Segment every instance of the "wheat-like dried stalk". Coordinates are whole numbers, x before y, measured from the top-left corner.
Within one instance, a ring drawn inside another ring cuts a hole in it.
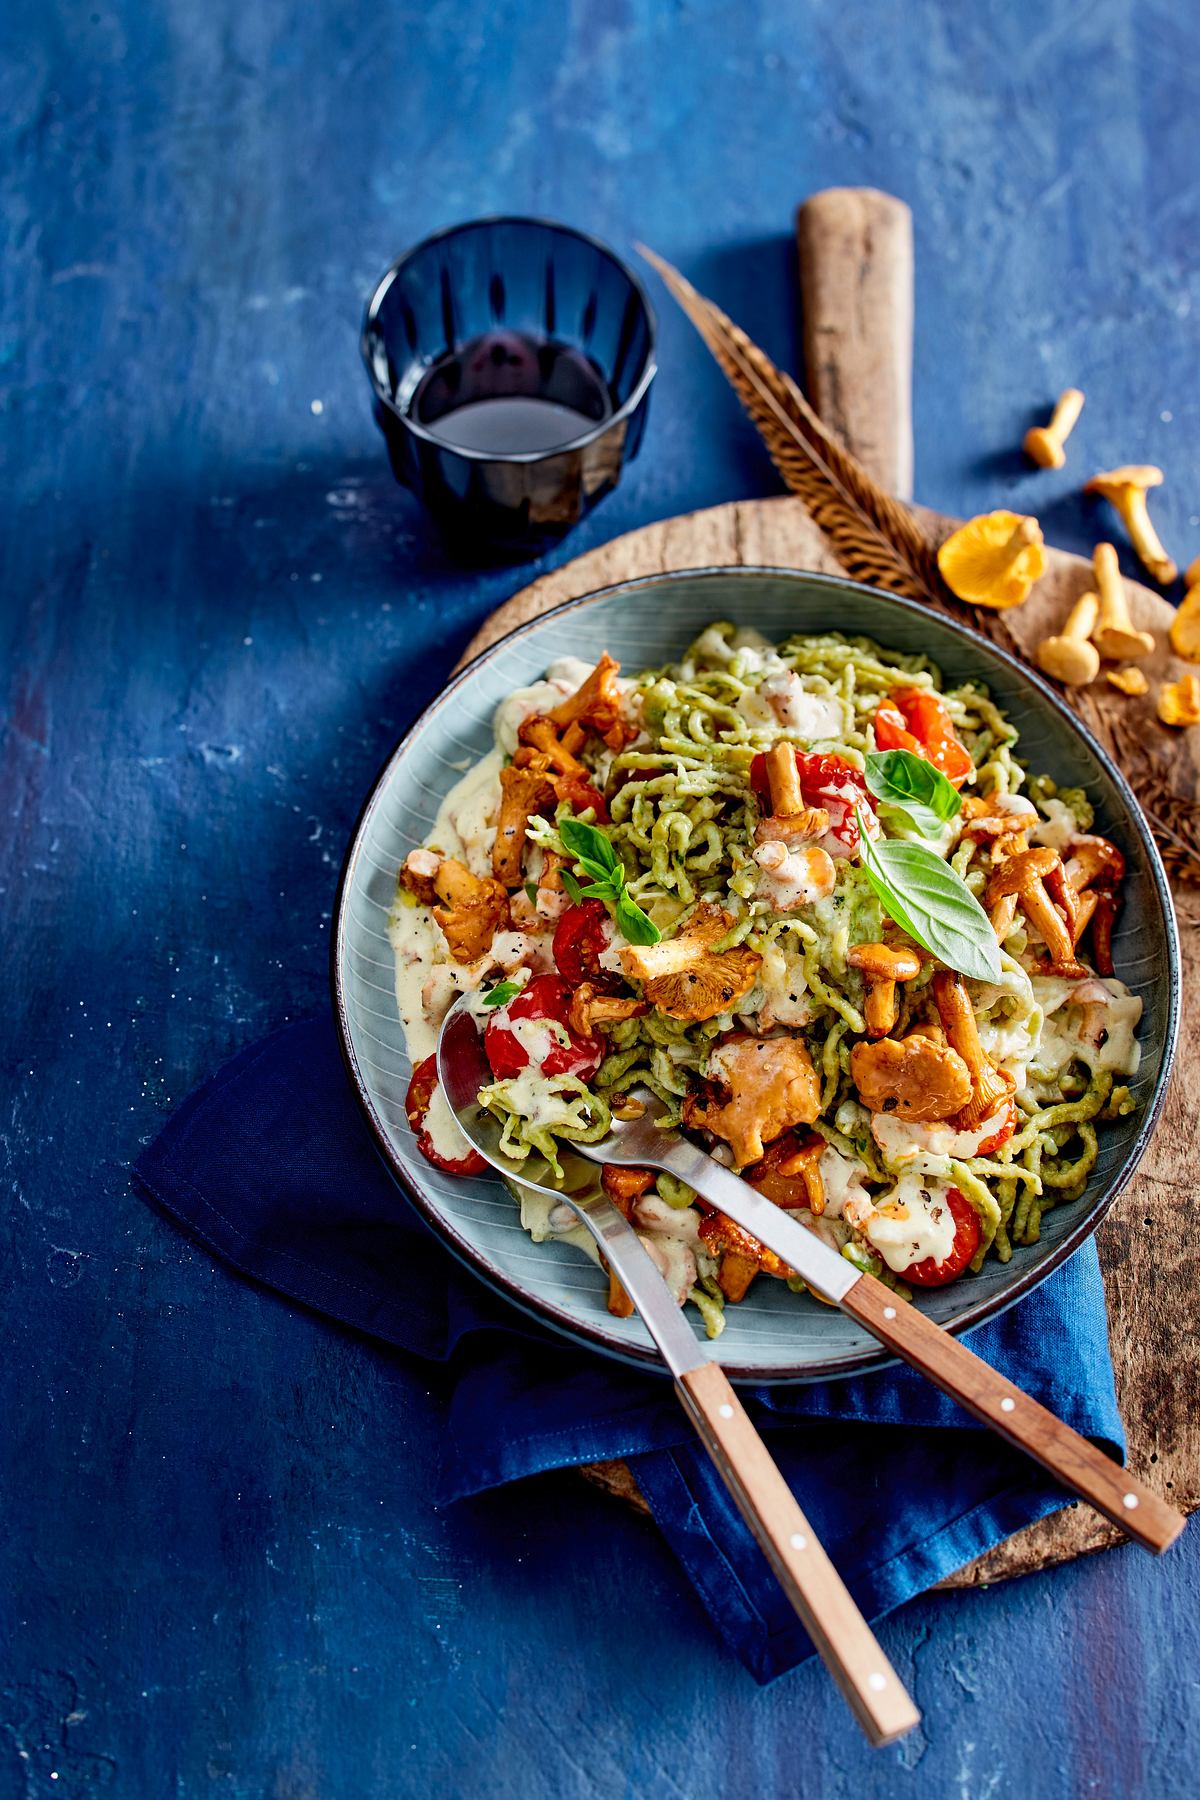
[[[638,251],[652,264],[715,358],[759,432],[786,484],[801,500],[829,542],[839,562],[853,578],[918,601],[969,622],[975,630],[1021,660],[1026,660],[1002,612],[964,607],[947,588],[937,567],[936,546],[911,510],[880,487],[857,460],[823,425],[792,377],[777,368],[759,347],[714,304],[698,293],[676,269],[641,244]],[[1118,763],[1135,789],[1157,841],[1169,874],[1178,881],[1200,886],[1200,805],[1174,792],[1161,760],[1084,690],[1067,690],[1064,696]]]

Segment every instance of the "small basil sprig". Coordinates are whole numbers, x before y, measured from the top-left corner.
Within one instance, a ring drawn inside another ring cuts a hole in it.
[[[885,911],[911,938],[947,967],[975,980],[997,982],[1002,973],[995,933],[985,912],[956,871],[927,847],[912,842],[881,839],[874,842],[868,837],[861,807],[855,807],[862,863],[871,887]]]
[[[924,758],[904,749],[867,754],[865,776],[868,788],[875,798],[901,812],[923,837],[938,837],[945,824],[957,816],[962,804],[961,796],[944,774]]]
[[[482,1006],[487,1009],[493,1009],[504,1005],[516,995],[521,989],[521,984],[506,979],[489,991],[482,1001]]]
[[[661,933],[641,908],[629,896],[625,889],[626,872],[607,835],[597,827],[568,816],[558,820],[557,830],[564,847],[590,879],[587,887],[581,887],[568,870],[563,873],[563,881],[573,901],[592,897],[600,899],[614,908],[617,926],[628,943],[649,946],[660,941]]]

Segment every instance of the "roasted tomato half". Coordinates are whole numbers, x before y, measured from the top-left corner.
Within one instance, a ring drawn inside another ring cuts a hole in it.
[[[427,1114],[438,1082],[436,1056],[432,1054],[415,1067],[406,1093],[405,1108],[409,1123],[415,1134],[419,1151],[431,1165],[445,1172],[461,1176],[470,1176],[485,1173],[488,1166],[476,1150],[469,1149],[460,1157],[450,1159],[437,1150],[426,1124]]]
[[[806,754],[797,749],[795,753],[802,794],[807,806],[825,808],[829,814],[831,835],[852,851],[858,850],[858,832],[854,814],[855,807],[860,804],[873,834],[874,807],[863,772],[836,755]],[[765,755],[753,757],[750,772],[752,788],[764,804],[769,806],[769,788]]]
[[[603,901],[593,898],[574,903],[562,913],[555,928],[553,946],[554,961],[565,982],[573,989],[585,981],[603,982],[611,978],[601,967],[600,956],[610,945],[609,916]]]
[[[941,1263],[930,1256],[899,1272],[899,1279],[908,1284],[919,1287],[936,1287],[944,1285],[958,1277],[971,1260],[979,1246],[981,1235],[979,1220],[974,1210],[959,1189],[952,1187],[946,1191],[946,1200],[955,1224],[955,1237],[949,1253]]]
[[[597,1072],[609,1046],[601,1035],[583,1036],[571,1030],[567,1020],[573,990],[558,976],[546,974],[534,977],[517,996],[505,1006],[487,1023],[484,1039],[485,1053],[497,1079],[513,1078],[532,1066],[543,1076],[572,1075],[586,1081]],[[536,1031],[538,1023],[562,1027],[562,1031]],[[527,1020],[532,1028],[518,1035],[513,1026]]]
[[[899,689],[877,709],[874,721],[875,743],[880,750],[905,749],[933,763],[956,788],[975,771],[969,754],[958,738],[948,711],[940,698],[924,689]]]
[[[1010,1140],[1015,1133],[1017,1121],[1017,1110],[1015,1100],[1009,1098],[1003,1110],[996,1131],[980,1142],[973,1154],[980,1156],[990,1156]]]

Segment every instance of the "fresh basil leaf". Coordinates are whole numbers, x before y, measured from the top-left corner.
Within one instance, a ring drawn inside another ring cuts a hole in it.
[[[492,1009],[504,1005],[520,991],[520,984],[507,980],[500,983],[483,998],[482,1002],[483,1008]]]
[[[614,902],[616,897],[612,884],[608,881],[592,883],[582,888],[580,892],[582,898],[597,898],[609,903]]]
[[[533,881],[528,881],[524,883],[524,891],[527,898],[531,903],[536,903],[538,889],[537,884]]]
[[[574,904],[578,904],[583,897],[583,892],[578,881],[571,871],[564,868],[561,872],[562,883],[569,897]]]
[[[611,874],[618,865],[619,860],[607,835],[600,829],[570,816],[559,819],[557,826],[559,836],[565,848],[582,863],[592,862],[599,866],[599,874]]]
[[[888,916],[936,959],[965,976],[982,981],[999,981],[1002,973],[995,933],[985,912],[952,867],[924,846],[912,842],[881,840],[873,843],[867,835],[860,808],[855,808],[862,862],[868,881]]]
[[[942,772],[924,758],[904,749],[896,749],[885,752],[870,752],[866,758],[866,780],[869,790],[875,798],[903,812],[923,836],[939,836],[942,826],[957,815],[962,805],[962,797]]]
[[[662,933],[643,910],[623,893],[616,903],[616,924],[627,942],[637,945],[651,945],[660,941]]]

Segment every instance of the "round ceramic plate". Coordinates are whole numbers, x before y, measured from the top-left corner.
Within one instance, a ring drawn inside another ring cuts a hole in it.
[[[510,634],[456,676],[405,736],[375,783],[353,836],[339,891],[333,959],[336,1011],[348,1068],[380,1150],[404,1189],[451,1249],[489,1284],[550,1325],[615,1356],[642,1364],[658,1361],[640,1319],[616,1320],[605,1310],[606,1277],[580,1250],[558,1242],[533,1243],[520,1227],[516,1203],[497,1175],[457,1181],[436,1171],[419,1156],[403,1108],[411,1066],[394,1000],[392,958],[385,927],[400,863],[429,832],[441,800],[465,768],[491,748],[493,711],[511,691],[540,677],[551,662],[567,653],[593,662],[606,649],[630,672],[675,659],[707,623],[724,618],[756,628],[769,640],[832,629],[871,636],[892,649],[932,655],[949,687],[970,679],[984,682],[1020,732],[1020,755],[1061,784],[1086,786],[1096,808],[1097,827],[1124,851],[1129,870],[1114,951],[1115,970],[1144,1001],[1136,1112],[1102,1131],[1098,1162],[1084,1196],[1045,1215],[1040,1242],[915,1302],[941,1324],[959,1330],[981,1322],[1032,1289],[1085,1240],[1132,1174],[1154,1128],[1168,1077],[1178,1024],[1179,960],[1173,909],[1160,859],[1128,786],[1046,683],[974,634],[915,604],[840,579],[788,571],[740,569],[696,571],[636,580],[571,602]],[[861,1371],[887,1360],[872,1338],[845,1315],[773,1281],[759,1280],[743,1303],[726,1308],[726,1330],[712,1349],[732,1378],[756,1382],[797,1381]]]

